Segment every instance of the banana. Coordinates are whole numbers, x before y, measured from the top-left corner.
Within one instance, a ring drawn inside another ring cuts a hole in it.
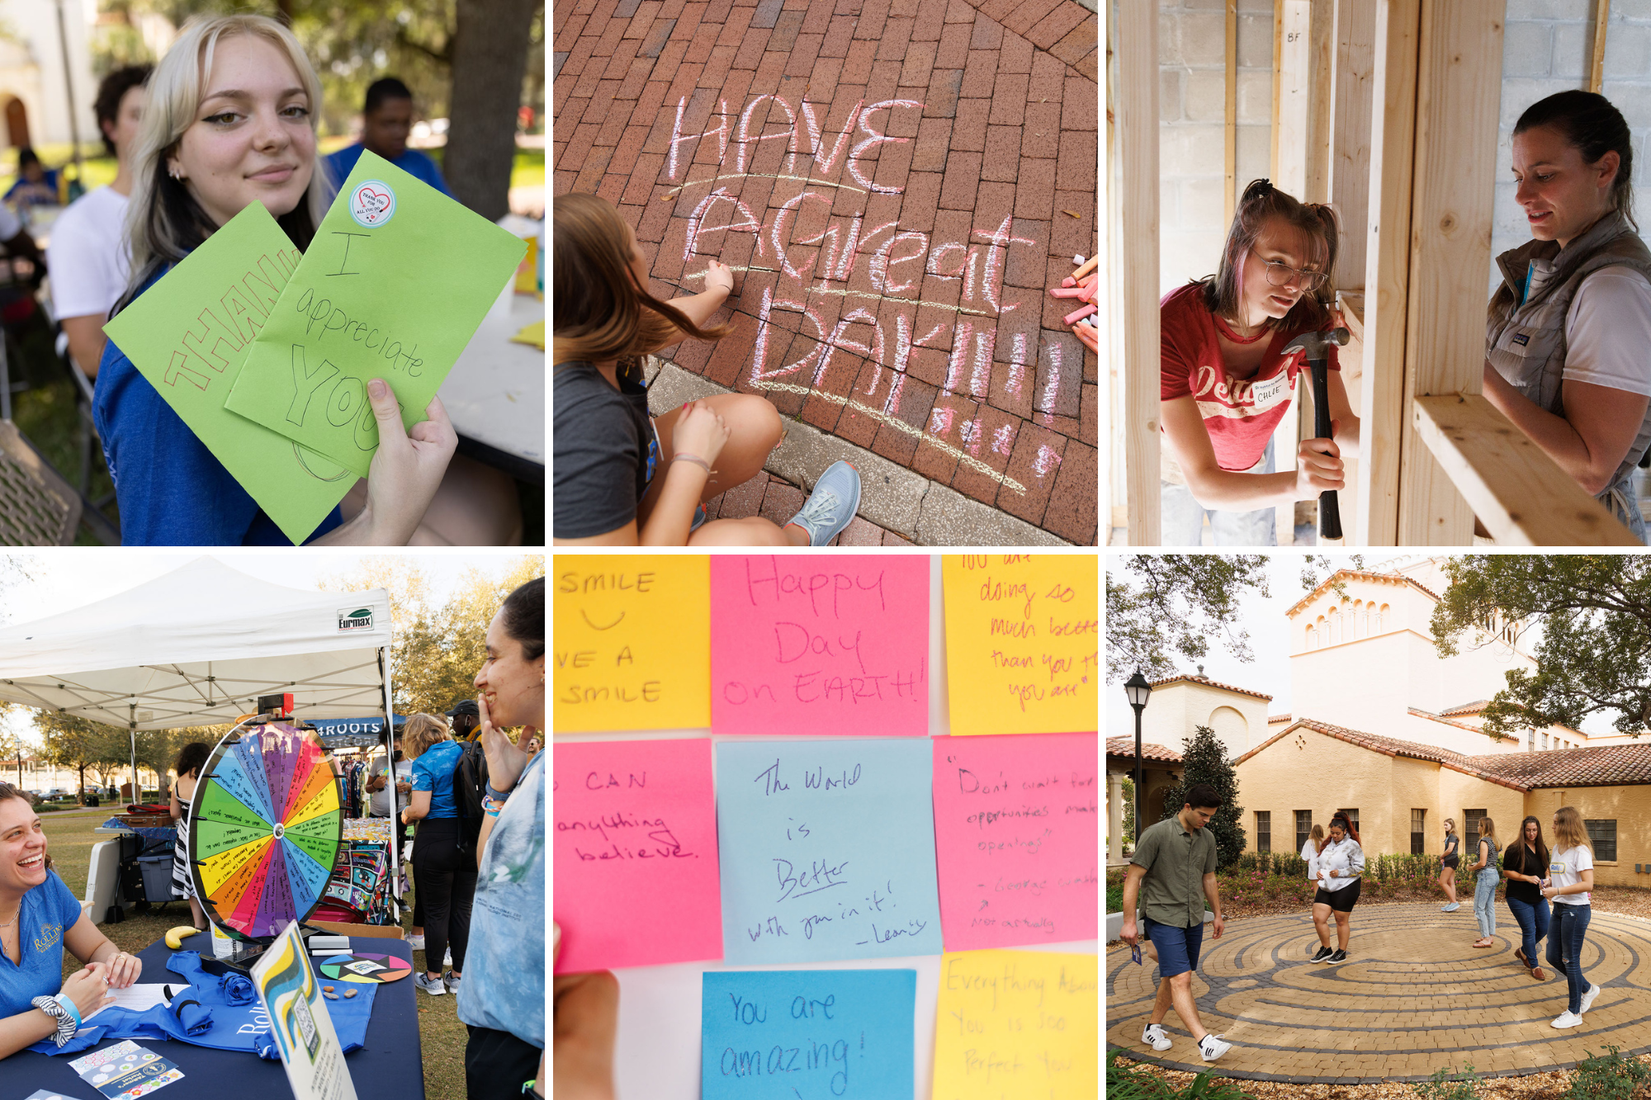
[[[169,950],[181,950],[183,939],[195,935],[199,930],[192,926],[179,926],[171,929],[166,933],[164,938]]]

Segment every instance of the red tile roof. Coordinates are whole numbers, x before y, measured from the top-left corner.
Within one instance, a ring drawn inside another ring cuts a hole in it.
[[[1481,713],[1488,704],[1489,700],[1482,699],[1446,709],[1438,713],[1448,717],[1460,716]]]
[[[1402,574],[1345,569],[1341,569],[1332,574],[1285,612],[1288,617],[1293,617],[1305,606],[1335,584],[1348,579],[1373,580],[1395,584],[1412,586],[1435,601],[1439,599],[1437,595],[1418,582]]]
[[[1272,724],[1282,722],[1286,723],[1291,721],[1291,715],[1287,713],[1283,714],[1270,716],[1267,723]]]
[[[1530,789],[1540,788],[1651,784],[1651,738],[1644,742],[1625,745],[1599,746],[1465,758],[1472,765],[1494,771]]]
[[[1305,727],[1325,735],[1389,756],[1398,756],[1435,762],[1442,766],[1520,791],[1529,790],[1529,785],[1507,775],[1492,771],[1484,761],[1502,762],[1508,757],[1468,757],[1440,747],[1370,734],[1311,719],[1301,719],[1235,760],[1235,764],[1244,762],[1297,729]]]
[[[1186,682],[1206,685],[1265,700],[1271,700],[1272,696],[1226,684],[1210,680],[1205,677],[1193,675],[1178,675],[1161,680],[1151,681],[1153,688],[1180,682]]]
[[[1144,741],[1142,748],[1143,761],[1150,760],[1178,764],[1182,762],[1181,754],[1164,746]],[[1106,739],[1107,755],[1134,758],[1135,754],[1134,737],[1115,737]]]

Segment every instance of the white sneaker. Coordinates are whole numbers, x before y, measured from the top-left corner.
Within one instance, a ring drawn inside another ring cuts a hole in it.
[[[1566,1029],[1578,1026],[1583,1022],[1582,1017],[1567,1010],[1552,1022],[1551,1026],[1557,1029]]]
[[[1208,1033],[1199,1043],[1200,1054],[1205,1062],[1213,1062],[1217,1060],[1231,1049],[1231,1045],[1218,1036]]]
[[[403,937],[411,950],[425,950],[425,939],[424,935],[415,935],[407,934]]]
[[[444,956],[443,965],[448,968],[452,968],[453,961],[450,949],[444,952]]]
[[[1169,1050],[1173,1044],[1172,1039],[1164,1032],[1161,1024],[1149,1024],[1143,1029],[1142,1042],[1150,1046],[1156,1051],[1162,1051]]]
[[[1591,984],[1589,988],[1582,996],[1580,1002],[1580,1010],[1579,1015],[1587,1013],[1601,991],[1601,987]]]

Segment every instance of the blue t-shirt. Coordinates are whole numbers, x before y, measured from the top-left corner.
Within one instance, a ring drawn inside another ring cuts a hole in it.
[[[390,162],[395,166],[450,197],[451,193],[446,185],[439,168],[429,156],[417,150],[407,148],[400,157]],[[329,155],[326,159],[334,184],[340,186],[353,170],[365,148],[358,142]]]
[[[545,951],[523,949],[523,945],[545,944],[545,754],[542,750],[528,765],[495,822],[482,855],[474,896],[466,963],[457,1008],[459,1019],[467,1024],[508,1032],[532,1046],[544,1048]]]
[[[430,818],[458,818],[458,809],[453,786],[453,773],[463,752],[462,748],[457,742],[445,741],[433,745],[413,762],[412,790],[431,792]]]
[[[34,997],[58,995],[63,986],[64,935],[81,917],[81,905],[55,871],[50,871],[45,882],[23,894],[19,920],[21,950],[20,963],[14,964],[9,956],[0,950],[0,1020],[28,1011]]]
[[[92,414],[117,496],[123,545],[291,545],[287,537],[111,340],[106,343],[96,382]],[[336,506],[309,538],[325,534],[343,523],[341,512]],[[143,285],[140,295],[165,273]]]

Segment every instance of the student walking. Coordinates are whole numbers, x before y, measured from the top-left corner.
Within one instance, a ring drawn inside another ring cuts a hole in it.
[[[1322,946],[1310,961],[1315,963],[1336,964],[1346,961],[1350,937],[1350,914],[1360,895],[1365,858],[1349,819],[1338,812],[1332,819],[1327,837],[1317,855],[1317,879],[1319,886],[1313,902],[1313,920]],[[1337,943],[1333,950],[1330,944],[1329,925],[1333,914],[1336,927]]]
[[[1301,857],[1307,864],[1306,878],[1310,881],[1316,881],[1317,875],[1317,860],[1319,848],[1323,845],[1325,835],[1323,826],[1316,824],[1312,826],[1309,838],[1304,844],[1300,853]]]
[[[1193,784],[1186,792],[1184,806],[1177,815],[1142,830],[1124,884],[1122,940],[1138,950],[1142,932],[1156,949],[1160,978],[1156,1001],[1141,1041],[1156,1051],[1169,1050],[1174,1043],[1161,1026],[1172,1005],[1197,1043],[1204,1062],[1215,1062],[1231,1048],[1220,1036],[1208,1033],[1199,1020],[1192,992],[1192,974],[1196,969],[1203,937],[1205,900],[1213,913],[1214,939],[1223,936],[1224,923],[1215,872],[1217,859],[1215,837],[1206,827],[1219,806],[1219,795],[1208,784]],[[1137,901],[1143,917],[1140,929],[1137,925]]]
[[[1539,819],[1529,815],[1522,821],[1519,839],[1504,853],[1502,868],[1507,878],[1506,901],[1520,927],[1522,943],[1514,954],[1538,981],[1545,980],[1536,951],[1536,944],[1547,936],[1550,924],[1549,902],[1541,894],[1542,879],[1547,872],[1550,854],[1542,836]]]
[[[1448,903],[1440,908],[1444,912],[1456,912],[1460,907],[1455,887],[1457,869],[1459,864],[1459,837],[1456,832],[1454,820],[1447,818],[1444,823],[1446,831],[1445,845],[1439,882],[1445,891],[1448,899]]]
[[[1554,814],[1555,847],[1550,855],[1548,880],[1540,895],[1553,902],[1553,920],[1546,953],[1549,965],[1565,970],[1568,992],[1567,1009],[1551,1023],[1554,1028],[1565,1029],[1578,1026],[1600,992],[1600,987],[1592,984],[1582,975],[1581,956],[1591,915],[1591,890],[1594,880],[1594,861],[1579,812],[1574,806],[1564,806]]]
[[[1498,845],[1494,836],[1494,824],[1491,818],[1479,818],[1478,862],[1468,869],[1476,872],[1474,909],[1481,937],[1472,944],[1472,948],[1481,949],[1493,946],[1496,923],[1495,912],[1495,892],[1500,876],[1497,866]]]

